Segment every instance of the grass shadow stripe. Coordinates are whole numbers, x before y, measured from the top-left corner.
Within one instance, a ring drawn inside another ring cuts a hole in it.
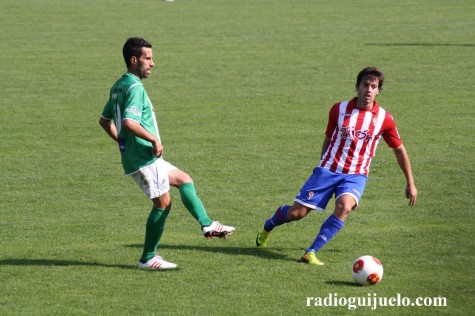
[[[43,266],[47,267],[64,266],[92,266],[112,268],[129,269],[136,269],[138,268],[134,265],[107,264],[95,262],[76,261],[68,260],[43,259],[26,259],[19,258],[15,259],[6,259],[0,260],[0,265],[19,266]]]

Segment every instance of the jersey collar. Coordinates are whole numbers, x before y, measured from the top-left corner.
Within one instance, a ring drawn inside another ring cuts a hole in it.
[[[367,110],[362,110],[357,107],[356,104],[357,97],[354,97],[353,99],[349,101],[349,105],[351,109],[357,109],[361,111],[365,111]],[[371,110],[368,110],[374,114],[378,113],[379,109],[379,105],[375,99],[374,104]]]

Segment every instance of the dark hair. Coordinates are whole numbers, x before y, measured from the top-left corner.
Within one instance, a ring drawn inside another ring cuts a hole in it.
[[[357,76],[356,87],[357,88],[358,88],[363,79],[367,78],[374,79],[378,79],[379,81],[379,85],[378,87],[381,92],[383,86],[384,80],[384,74],[376,67],[367,67],[360,71]]]
[[[132,37],[133,38],[128,38],[123,47],[123,56],[127,67],[129,67],[131,63],[130,58],[134,56],[138,58],[142,55],[142,48],[144,47],[148,48],[152,48],[152,46],[149,42],[142,38]]]

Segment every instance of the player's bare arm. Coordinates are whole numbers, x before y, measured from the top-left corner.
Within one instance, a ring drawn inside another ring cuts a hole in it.
[[[319,157],[323,157],[324,154],[328,148],[330,144],[330,139],[327,137],[325,137],[325,138],[322,145],[321,156]]]
[[[100,126],[104,129],[107,134],[115,141],[117,142],[118,140],[118,134],[115,126],[112,122],[111,120],[108,120],[102,117],[101,117],[99,121]]]
[[[155,156],[160,157],[163,153],[163,147],[156,137],[151,133],[149,132],[144,128],[137,122],[133,120],[129,119],[125,119],[123,122],[124,127],[128,129],[130,131],[135,135],[150,142],[152,144]]]
[[[406,151],[404,145],[400,145],[399,147],[393,148],[397,161],[406,179],[407,184],[405,193],[407,198],[409,199],[409,205],[412,206],[415,204],[417,197],[417,188],[415,187],[414,180],[412,173],[412,170],[410,161]]]

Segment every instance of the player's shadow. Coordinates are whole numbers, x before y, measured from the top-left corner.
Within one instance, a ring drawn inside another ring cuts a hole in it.
[[[159,248],[163,249],[180,250],[204,252],[221,253],[233,255],[242,255],[265,258],[269,259],[289,261],[295,261],[295,258],[291,258],[284,254],[280,253],[276,253],[275,251],[289,250],[289,248],[285,248],[259,249],[255,247],[227,247],[207,246],[185,245],[161,244]],[[135,248],[143,248],[143,244],[129,244],[124,247]],[[301,250],[300,248],[297,250]]]
[[[6,259],[0,260],[0,266],[4,265],[17,266],[42,266],[46,267],[67,266],[86,266],[105,267],[109,268],[132,269],[136,269],[136,265],[107,264],[95,262],[78,261],[66,260],[44,259],[29,259],[17,258],[15,259]]]

